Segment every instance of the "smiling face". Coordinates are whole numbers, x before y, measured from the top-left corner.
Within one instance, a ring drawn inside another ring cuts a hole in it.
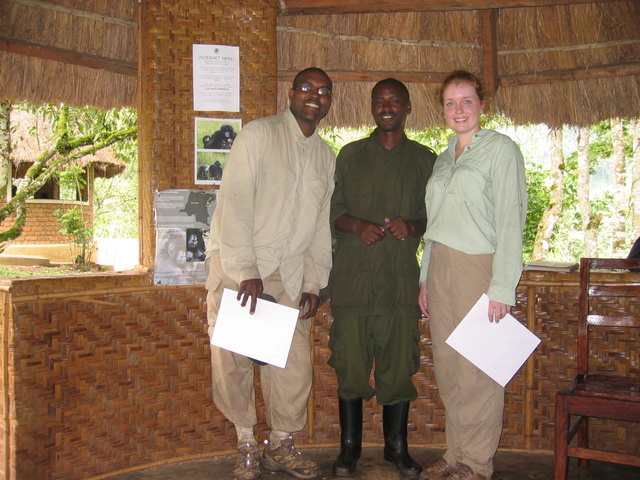
[[[450,83],[445,89],[442,96],[444,114],[447,124],[456,134],[461,135],[467,134],[472,135],[481,129],[480,124],[480,116],[484,109],[484,101],[481,101],[474,86],[471,83],[464,81]]]
[[[371,107],[371,111],[377,126],[380,130],[388,132],[404,130],[407,115],[411,112],[411,104],[406,92],[402,90],[399,86],[393,83],[381,83],[376,86],[372,92]]]
[[[297,121],[304,135],[309,136],[314,132],[320,120],[326,116],[331,105],[331,93],[332,84],[330,79],[324,72],[312,69],[300,75],[293,87],[289,91],[290,109]],[[301,87],[305,86],[306,93]]]

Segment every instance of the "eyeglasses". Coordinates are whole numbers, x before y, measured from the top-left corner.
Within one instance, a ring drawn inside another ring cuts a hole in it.
[[[330,88],[328,87],[319,87],[317,88],[307,84],[302,84],[297,87],[297,89],[298,89],[304,93],[310,93],[317,92],[318,95],[323,96],[331,96],[332,93]]]

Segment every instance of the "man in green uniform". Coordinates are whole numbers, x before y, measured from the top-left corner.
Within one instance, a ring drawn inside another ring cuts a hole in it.
[[[376,396],[378,404],[383,405],[384,455],[406,477],[417,477],[422,469],[409,455],[407,445],[407,424],[409,403],[418,396],[410,377],[419,369],[419,321],[421,314],[417,304],[419,269],[416,252],[427,221],[424,200],[425,187],[437,156],[431,149],[407,138],[404,131],[406,119],[411,111],[410,95],[404,83],[392,78],[379,81],[372,90],[371,110],[377,127],[369,137],[348,144],[339,153],[336,168],[336,183],[331,206],[331,219],[336,241],[334,264],[331,275],[331,305],[334,318],[329,345],[332,351],[329,363],[337,372],[341,437],[341,449],[333,468],[335,476],[353,476],[361,452],[362,432],[362,402]],[[374,359],[375,363],[375,388],[368,383]]]

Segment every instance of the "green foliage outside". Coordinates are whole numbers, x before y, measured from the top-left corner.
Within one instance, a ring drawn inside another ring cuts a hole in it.
[[[73,253],[74,263],[80,270],[87,268],[91,262],[91,260],[96,251],[97,247],[93,234],[93,229],[89,227],[83,216],[81,209],[76,207],[76,208],[65,210],[55,210],[54,215],[57,219],[57,223],[61,227],[60,232],[67,237]]]
[[[130,137],[111,146],[116,157],[124,161],[126,167],[123,173],[111,178],[96,178],[94,182],[94,233],[97,238],[138,238],[138,146],[137,137]],[[130,108],[110,110],[107,118],[115,127],[124,128],[130,128],[137,127],[137,111]]]
[[[34,108],[46,116],[55,130],[61,120],[66,121],[67,139],[91,137],[102,140],[107,132],[135,132],[110,143],[115,155],[126,163],[124,173],[110,179],[96,178],[94,184],[94,223],[93,234],[98,238],[138,238],[138,166],[136,129],[138,113],[131,109],[116,109],[104,112],[88,107],[80,109],[64,106],[66,116],[61,115],[63,106],[46,105],[38,107],[21,106],[20,108]],[[550,177],[549,163],[542,160],[550,150],[550,139],[538,139],[534,145],[527,145],[527,139],[535,129],[549,131],[543,126],[515,126],[503,116],[493,115],[484,119],[484,127],[504,132],[520,144],[525,158],[529,204],[528,214],[523,236],[525,263],[531,259],[538,225],[549,203]],[[563,212],[555,228],[547,261],[577,261],[584,253],[584,234],[577,204],[577,151],[576,130],[565,126],[565,171]],[[592,174],[590,184],[593,215],[602,219],[598,233],[600,257],[613,255],[611,244],[612,230],[609,220],[611,216],[613,175],[611,163],[612,149],[610,122],[604,121],[591,127],[590,150]],[[370,126],[353,129],[326,127],[321,129],[321,134],[337,153],[346,144],[369,135],[374,128]],[[408,137],[432,148],[437,154],[445,149],[452,131],[433,128],[420,131],[407,131]],[[71,191],[83,186],[81,171],[71,168],[57,174],[63,187],[66,183]],[[624,121],[627,162],[631,159],[633,141],[631,131],[632,122]],[[626,241],[629,247],[636,238],[628,232]],[[627,232],[632,231],[632,226],[628,225]]]

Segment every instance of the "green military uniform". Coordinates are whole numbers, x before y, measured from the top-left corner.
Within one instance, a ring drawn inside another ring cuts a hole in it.
[[[332,353],[329,363],[337,372],[339,384],[338,395],[342,398],[370,398],[375,394],[379,404],[391,404],[404,400],[414,400],[417,394],[410,378],[419,368],[419,336],[418,323],[420,311],[417,305],[419,268],[415,254],[421,239],[412,235],[401,241],[388,233],[385,239],[370,246],[365,245],[356,234],[335,231],[335,255],[331,278],[331,309],[335,318],[331,333],[330,346]],[[432,150],[406,137],[390,150],[385,149],[377,140],[374,133],[369,137],[346,145],[339,154],[336,167],[336,184],[331,207],[331,225],[341,215],[346,214],[383,225],[385,218],[401,217],[408,221],[427,218],[424,200],[425,187],[437,156]],[[375,391],[368,383],[373,357],[376,361],[376,387]]]

